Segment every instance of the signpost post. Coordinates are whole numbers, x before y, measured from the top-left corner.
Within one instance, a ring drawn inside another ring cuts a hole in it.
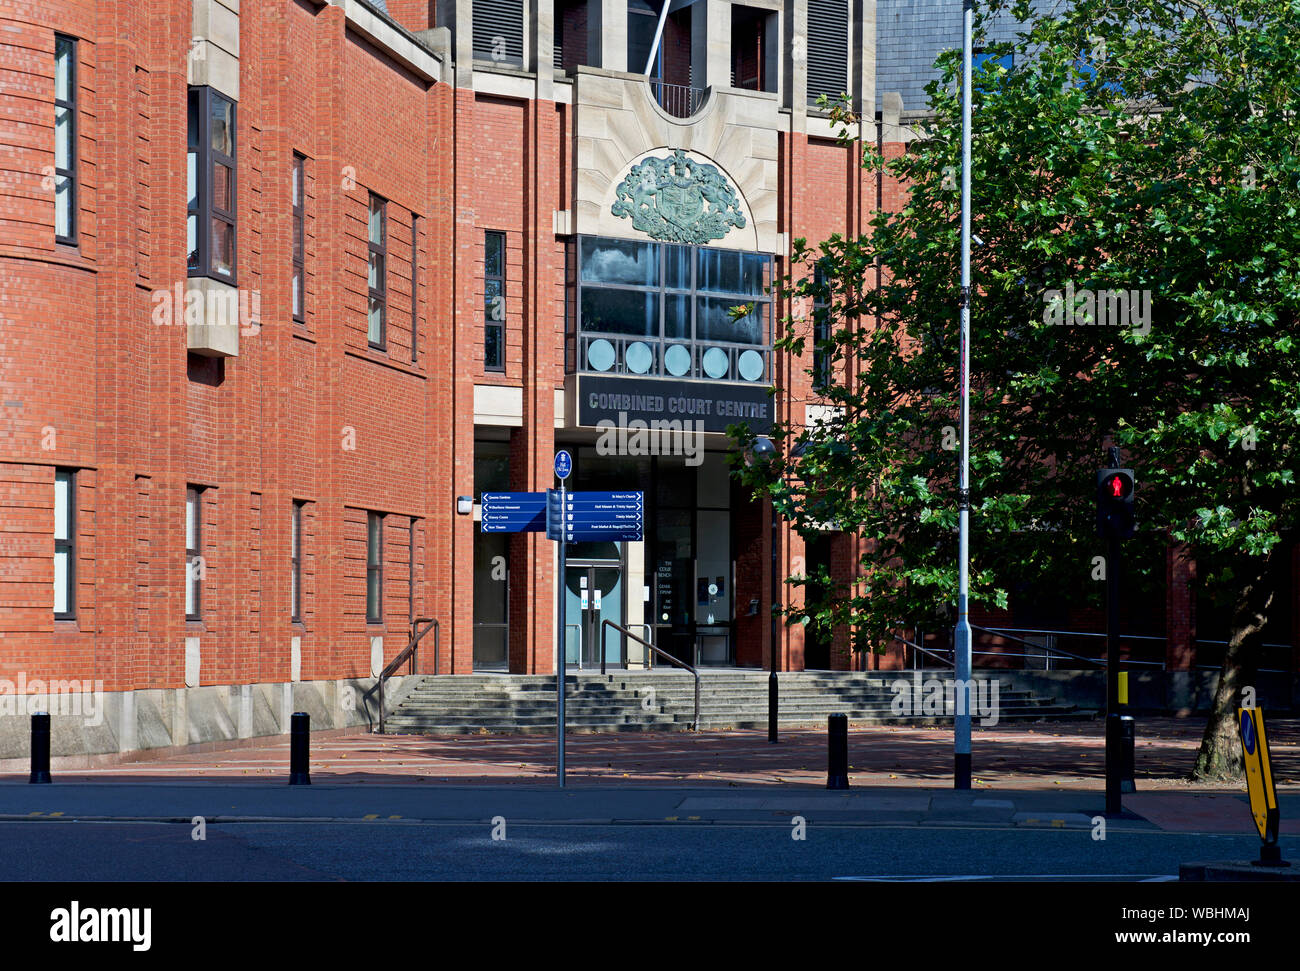
[[[565,636],[566,630],[566,540],[562,530],[555,536],[551,529],[551,504],[548,498],[548,537],[558,540],[557,614],[558,620],[556,665],[557,671],[557,779],[559,787],[565,787],[565,705],[567,665]],[[554,460],[554,474],[560,480],[559,509],[563,510],[566,493],[565,483],[572,470],[572,456],[565,450],[558,450]]]

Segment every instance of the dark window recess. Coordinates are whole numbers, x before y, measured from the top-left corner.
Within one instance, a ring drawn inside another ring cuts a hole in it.
[[[76,207],[77,203],[76,147],[77,131],[77,41],[71,37],[55,34],[55,154],[54,177],[55,205],[55,236],[57,242],[77,245]]]
[[[473,0],[473,59],[522,68],[523,62],[523,28],[524,10],[522,0]]]
[[[291,541],[291,621],[300,621],[302,614],[302,578],[301,574],[302,556],[302,522],[303,502],[294,500],[292,506]]]
[[[808,29],[807,48],[807,95],[809,105],[816,105],[819,95],[826,94],[832,101],[846,92],[848,84],[848,34],[849,14],[847,0],[807,0]]]
[[[305,260],[304,256],[305,234],[305,157],[294,152],[292,166],[292,218],[293,228],[292,251],[292,314],[295,321],[303,321],[305,317]]]
[[[485,231],[484,268],[485,371],[505,371],[506,272],[506,256],[505,233],[496,231]]]
[[[236,104],[208,87],[191,87],[188,94],[187,221],[187,268],[190,276],[207,276],[234,284],[236,276]]]
[[[55,544],[54,563],[54,615],[56,619],[74,619],[76,614],[76,475],[73,469],[56,469],[54,507],[55,516],[54,533]]]
[[[382,565],[383,515],[371,511],[367,516],[366,608],[366,617],[368,623],[382,623],[382,602],[383,570]]]
[[[418,258],[419,216],[413,213],[411,217],[411,357],[412,363],[418,363],[418,329],[419,307],[419,277]]]
[[[414,624],[415,614],[416,564],[417,520],[413,519],[409,522],[408,533],[408,621]]]
[[[386,201],[371,192],[369,199],[368,224],[368,285],[367,334],[368,342],[371,347],[382,350],[386,348]]]
[[[829,344],[832,336],[832,328],[830,316],[830,303],[825,297],[819,296],[813,300],[814,325],[813,330],[814,343],[812,376],[814,390],[823,391],[831,386],[832,380],[832,348]],[[815,271],[815,282],[820,287],[826,285],[826,278],[823,270],[819,265]]]

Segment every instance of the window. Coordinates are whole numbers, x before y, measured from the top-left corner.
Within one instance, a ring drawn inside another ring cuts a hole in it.
[[[372,192],[369,199],[368,238],[368,286],[369,290],[368,311],[368,342],[371,347],[382,350],[386,348],[386,201]]]
[[[56,619],[73,619],[75,615],[75,518],[76,476],[72,469],[55,469],[54,524],[55,551],[54,556],[54,614]]]
[[[829,344],[832,334],[830,315],[830,301],[824,295],[817,295],[813,302],[814,324],[813,332],[814,344],[812,376],[814,390],[825,391],[832,384],[832,348]],[[815,268],[815,284],[819,287],[826,286],[826,277],[821,265]]]
[[[301,576],[302,544],[302,514],[304,503],[295,499],[292,504],[291,543],[291,620],[297,622],[301,620],[302,583]]]
[[[55,236],[57,242],[76,245],[76,131],[77,127],[76,84],[77,43],[73,38],[55,34]]]
[[[234,284],[236,268],[236,104],[208,87],[191,87],[189,91],[188,113],[187,224],[188,271],[190,276],[208,276]]]
[[[583,236],[578,238],[576,368],[581,371],[686,379],[702,379],[762,383],[770,375],[772,306],[770,296],[772,257],[766,254],[653,242]]]
[[[418,363],[418,306],[419,284],[418,257],[419,217],[412,212],[411,241],[411,359],[413,363]]]
[[[305,206],[304,202],[305,186],[305,157],[295,152],[292,161],[292,218],[293,228],[292,251],[292,315],[294,320],[301,322],[305,319],[304,245],[305,239]]]
[[[189,486],[186,495],[186,594],[185,598],[186,620],[201,620],[201,589],[204,572],[204,565],[201,553],[201,498],[203,490],[199,487]]]
[[[485,237],[484,286],[485,332],[485,371],[505,371],[504,329],[506,297],[506,283],[505,232],[487,231]]]
[[[382,557],[382,541],[383,515],[371,511],[367,516],[366,618],[368,623],[382,623],[382,586],[383,582]]]

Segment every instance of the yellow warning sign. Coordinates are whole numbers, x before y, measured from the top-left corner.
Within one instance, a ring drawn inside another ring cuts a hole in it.
[[[1278,834],[1279,822],[1276,793],[1272,774],[1262,709],[1254,708],[1238,709],[1240,735],[1242,742],[1248,792],[1253,816],[1261,838],[1267,843],[1276,843]]]

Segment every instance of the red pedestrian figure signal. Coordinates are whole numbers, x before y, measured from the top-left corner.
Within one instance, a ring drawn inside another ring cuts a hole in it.
[[[1134,491],[1135,487],[1135,477],[1132,469],[1113,468],[1098,470],[1097,487],[1097,533],[1104,538],[1127,539],[1134,535],[1135,527]]]

